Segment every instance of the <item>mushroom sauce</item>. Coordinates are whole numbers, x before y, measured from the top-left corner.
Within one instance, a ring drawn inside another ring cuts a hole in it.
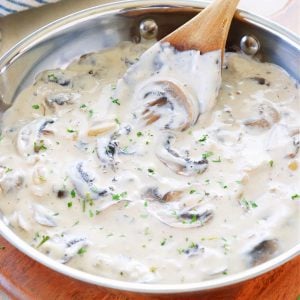
[[[220,51],[200,55],[197,51],[178,52],[167,45],[161,45],[148,61],[138,58],[151,44],[125,42],[112,49],[85,55],[65,68],[46,71],[38,75],[34,84],[22,93],[2,117],[0,149],[0,209],[5,221],[21,238],[46,255],[64,264],[94,274],[126,281],[162,283],[196,282],[235,273],[263,262],[296,245],[299,241],[299,146],[299,94],[296,82],[283,70],[276,65],[258,62],[242,54],[227,53],[223,64],[221,89],[216,100],[220,78]],[[127,69],[138,61],[142,68],[132,67],[120,81]],[[171,66],[165,66],[166,56],[171,60]]]

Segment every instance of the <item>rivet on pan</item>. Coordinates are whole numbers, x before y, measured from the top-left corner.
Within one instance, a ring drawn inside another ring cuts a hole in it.
[[[141,37],[148,40],[156,38],[158,30],[158,27],[155,21],[151,19],[146,19],[142,21],[141,22],[139,28]]]
[[[240,42],[240,47],[243,52],[248,55],[255,55],[258,51],[260,48],[260,44],[258,40],[254,37],[249,35],[244,35],[246,36],[243,36]]]

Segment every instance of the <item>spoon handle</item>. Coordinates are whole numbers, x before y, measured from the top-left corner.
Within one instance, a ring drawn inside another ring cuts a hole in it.
[[[233,17],[239,0],[214,0],[211,4],[192,19],[162,40],[164,42],[168,42],[176,48],[181,51],[194,49],[204,53],[220,49],[222,49],[223,54],[229,29]]]

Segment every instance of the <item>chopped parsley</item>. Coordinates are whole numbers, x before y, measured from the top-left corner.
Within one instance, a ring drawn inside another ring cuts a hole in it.
[[[81,104],[83,105],[80,105],[81,110],[82,109],[87,107],[86,104]]]
[[[247,201],[244,197],[241,201],[242,206],[244,207],[248,210],[251,208],[255,208],[259,206],[253,201]]]
[[[269,166],[272,167],[273,167],[274,163],[274,161],[272,160],[269,161]]]
[[[41,242],[38,244],[37,248],[39,248],[41,246],[50,239],[50,237],[46,235],[45,237],[43,234]]]
[[[198,141],[199,142],[205,142],[207,140],[208,136],[207,134],[203,135]]]
[[[127,192],[123,192],[119,194],[112,194],[112,200],[118,201],[127,196],[128,193]]]
[[[212,162],[216,163],[220,163],[221,162],[220,155],[217,160],[212,160]]]
[[[5,169],[5,173],[8,173],[13,171],[13,169],[8,167]]]
[[[72,207],[73,203],[72,202],[68,202],[67,205],[69,208]]]
[[[136,135],[138,136],[136,137],[139,137],[143,136],[143,133],[140,131],[139,132],[138,131]]]
[[[208,151],[204,153],[203,152],[202,157],[204,159],[206,159],[212,156],[214,153],[210,151]]]
[[[157,268],[153,266],[151,267],[150,268],[150,272],[155,273],[157,270]]]
[[[78,133],[78,131],[77,130],[69,129],[68,127],[67,132],[70,133]]]
[[[40,108],[41,107],[37,104],[33,104],[35,105],[32,105],[32,108],[36,110]]]
[[[47,150],[47,147],[45,145],[43,140],[41,140],[37,142],[34,142],[34,152],[36,153],[40,153],[38,152],[43,151]]]
[[[112,103],[120,106],[120,102],[118,98],[116,98],[110,97]]]
[[[76,197],[76,193],[74,189],[73,188],[70,192],[71,197],[74,198]]]
[[[115,120],[116,124],[120,125],[121,124],[118,118],[113,119]]]
[[[295,194],[291,196],[291,199],[294,200],[300,199],[300,195],[299,194]]]
[[[154,169],[150,168],[148,168],[148,173],[152,175],[155,173]]]
[[[193,194],[197,191],[195,189],[191,189],[193,190],[190,190],[189,194]]]
[[[229,186],[225,184],[221,181],[218,182],[222,188],[227,189],[228,187]]]
[[[166,243],[167,239],[165,237],[160,243],[161,246],[164,246]]]
[[[87,249],[85,247],[81,247],[77,252],[77,254],[82,255],[87,252]]]
[[[58,78],[53,74],[48,74],[48,80],[53,82],[57,82],[58,80]]]
[[[88,116],[91,118],[93,116],[94,112],[91,108],[88,112]]]

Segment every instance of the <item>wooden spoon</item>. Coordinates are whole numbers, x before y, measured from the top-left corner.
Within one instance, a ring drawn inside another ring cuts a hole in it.
[[[216,50],[221,49],[223,55],[230,25],[236,9],[239,0],[215,0],[195,17],[161,40],[161,42],[168,42],[175,48],[180,51],[189,50],[198,50],[202,53],[204,53]]]

